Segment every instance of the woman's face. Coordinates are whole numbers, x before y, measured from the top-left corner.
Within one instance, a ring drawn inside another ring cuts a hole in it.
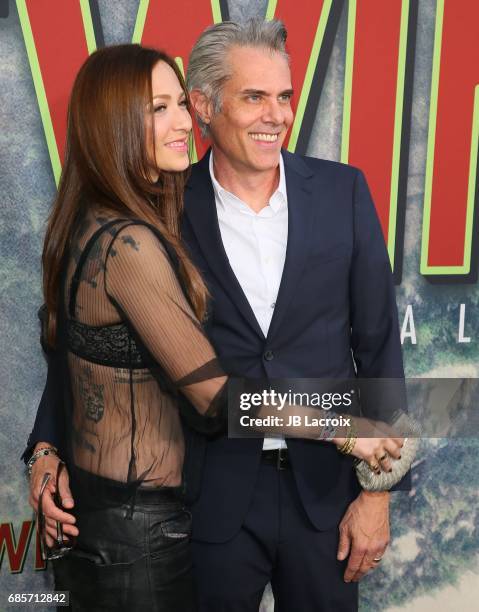
[[[147,155],[150,166],[151,178],[156,181],[159,175],[157,170],[172,171],[183,171],[189,166],[188,139],[192,126],[192,120],[187,108],[186,97],[178,79],[173,69],[163,61],[159,61],[152,70],[152,87],[153,109],[146,113],[146,131]]]

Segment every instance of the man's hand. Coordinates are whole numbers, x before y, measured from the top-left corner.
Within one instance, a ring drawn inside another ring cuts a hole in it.
[[[63,511],[55,505],[53,497],[57,484],[55,480],[58,464],[60,460],[55,454],[49,454],[41,457],[33,464],[30,482],[30,490],[29,503],[38,514],[38,506],[40,490],[45,473],[49,472],[51,477],[43,493],[42,506],[46,521],[46,542],[48,546],[53,546],[57,534],[56,521],[62,522],[63,533],[68,536],[77,536],[79,532],[75,524],[76,520],[73,515]],[[63,469],[58,484],[60,495],[64,508],[70,509],[75,505],[70,491],[68,474],[66,469]],[[49,443],[37,443],[35,450],[49,446]]]
[[[379,564],[373,560],[382,558],[388,545],[390,536],[389,525],[389,492],[371,492],[363,491],[349,506],[339,526],[340,535],[337,558],[342,561],[349,555],[349,560],[344,576],[345,582],[357,582],[369,571]]]

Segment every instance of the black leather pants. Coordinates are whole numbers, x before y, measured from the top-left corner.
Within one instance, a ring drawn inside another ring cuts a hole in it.
[[[63,558],[53,561],[56,590],[70,591],[70,609],[76,611],[117,611],[194,612],[196,608],[189,539],[191,528],[191,516],[178,499],[169,490],[149,491],[140,488],[135,498],[134,505],[130,502],[120,506],[98,510],[76,509],[75,513],[80,534],[74,548]]]

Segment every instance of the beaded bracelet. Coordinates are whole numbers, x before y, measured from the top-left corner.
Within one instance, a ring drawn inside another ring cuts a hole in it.
[[[31,476],[32,468],[35,462],[42,456],[46,456],[50,454],[53,454],[57,456],[57,449],[53,447],[43,447],[35,452],[27,463],[27,467],[28,475]]]

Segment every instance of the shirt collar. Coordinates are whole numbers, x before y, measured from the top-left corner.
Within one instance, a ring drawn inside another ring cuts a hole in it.
[[[228,208],[233,208],[247,214],[257,215],[256,213],[236,195],[222,187],[215,177],[213,163],[213,151],[211,151],[209,162],[209,171],[214,190],[216,202],[223,210],[228,210]],[[269,206],[264,208],[259,214],[263,216],[268,209],[273,215],[277,213],[283,208],[287,206],[287,192],[283,158],[280,153],[279,164],[279,180],[278,187],[272,195],[269,201]]]

